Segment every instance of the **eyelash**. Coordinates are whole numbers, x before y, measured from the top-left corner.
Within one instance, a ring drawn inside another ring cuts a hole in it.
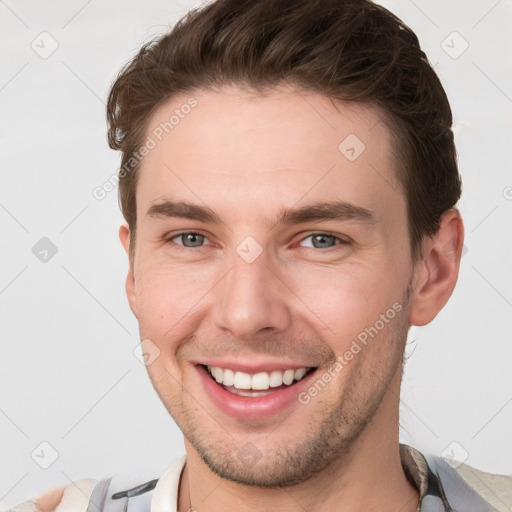
[[[328,252],[335,249],[337,246],[341,246],[349,244],[349,240],[340,237],[333,233],[325,232],[312,232],[307,236],[301,239],[298,243],[303,242],[307,239],[312,237],[321,235],[323,236],[332,237],[339,242],[339,243],[332,247],[323,250],[319,248],[309,247],[303,247],[303,249],[310,250],[317,252]],[[195,231],[186,231],[177,233],[165,238],[164,241],[166,243],[174,243],[173,240],[181,236],[192,234],[203,236],[208,241],[208,237],[199,232]],[[194,247],[187,247],[180,244],[175,244],[183,249],[188,250],[194,250],[205,247],[205,245]]]

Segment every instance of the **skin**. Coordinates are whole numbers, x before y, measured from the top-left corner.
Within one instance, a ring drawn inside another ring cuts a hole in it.
[[[193,92],[198,104],[143,160],[137,188],[137,220],[136,243],[126,282],[129,304],[139,323],[141,339],[148,339],[161,352],[146,368],[157,393],[184,433],[187,463],[180,482],[179,511],[187,511],[192,505],[198,512],[238,510],[416,511],[419,494],[406,478],[400,463],[398,437],[398,411],[403,353],[409,326],[429,324],[446,303],[456,285],[463,240],[463,223],[456,208],[444,213],[438,234],[424,241],[422,261],[412,264],[407,230],[405,198],[394,174],[393,142],[376,109],[366,105],[333,103],[325,97],[283,86],[261,95],[229,86],[214,90]],[[361,333],[397,302],[402,309],[307,405],[297,401],[268,419],[236,419],[222,412],[204,391],[194,364],[211,356],[238,362],[271,360],[301,366],[316,366],[321,376]],[[293,225],[275,224],[279,210],[337,199],[371,210],[373,225],[359,220],[313,220]],[[217,224],[182,218],[146,215],[148,208],[165,200],[184,201],[210,208],[223,222]],[[189,94],[174,97],[159,108],[149,123],[148,134],[189,99]],[[349,161],[337,148],[349,134],[355,134],[367,147],[355,161]],[[241,258],[235,249],[248,235],[255,239],[263,251],[251,264]],[[249,441],[260,454],[255,464],[247,468],[237,455]],[[177,234],[187,229],[204,236],[195,247],[185,248],[187,240]],[[122,224],[118,235],[129,254],[130,229]],[[315,246],[312,234],[331,233],[326,245]]]
[[[63,496],[64,488],[62,487],[50,491],[40,496],[37,500],[38,508],[43,512],[50,512],[54,510],[60,502]]]

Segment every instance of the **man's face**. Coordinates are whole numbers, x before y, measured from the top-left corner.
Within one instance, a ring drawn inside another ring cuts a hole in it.
[[[398,429],[397,404],[403,351],[409,322],[408,294],[412,275],[405,201],[394,173],[389,133],[375,110],[367,106],[334,104],[322,96],[280,88],[263,97],[227,86],[220,90],[193,93],[197,106],[183,109],[190,96],[177,96],[156,110],[146,133],[158,142],[144,159],[137,187],[137,231],[133,273],[126,282],[130,304],[139,321],[141,338],[151,345],[148,371],[157,393],[184,433],[186,441],[219,476],[243,483],[259,485],[283,485],[296,483],[342,459],[364,431],[369,440],[381,430]],[[160,142],[153,131],[168,121],[177,108],[182,115]],[[214,370],[221,383],[210,376],[208,366],[228,371]],[[339,203],[334,215],[325,205]]]

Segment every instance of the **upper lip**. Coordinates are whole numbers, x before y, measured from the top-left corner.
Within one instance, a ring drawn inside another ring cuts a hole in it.
[[[308,369],[314,366],[310,364],[301,364],[279,361],[264,361],[258,362],[250,361],[252,362],[235,361],[212,359],[197,361],[196,364],[207,366],[217,367],[225,369],[230,369],[234,371],[238,371],[250,374],[254,374],[262,372],[276,371],[277,370],[284,371],[290,369],[297,369],[304,368]]]

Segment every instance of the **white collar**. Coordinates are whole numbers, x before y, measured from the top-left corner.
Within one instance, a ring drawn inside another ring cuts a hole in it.
[[[178,512],[178,493],[181,476],[186,460],[186,455],[183,455],[170,469],[165,472],[163,476],[159,479],[154,491],[153,497],[151,503],[151,512]]]

